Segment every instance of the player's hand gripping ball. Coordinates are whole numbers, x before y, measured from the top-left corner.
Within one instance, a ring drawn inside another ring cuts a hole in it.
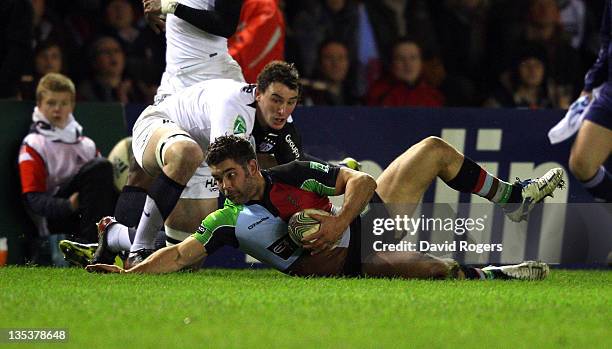
[[[317,232],[320,228],[320,222],[310,216],[310,214],[315,214],[327,216],[331,215],[329,212],[317,209],[306,209],[293,214],[288,223],[288,233],[293,242],[299,246],[302,246],[302,239]]]

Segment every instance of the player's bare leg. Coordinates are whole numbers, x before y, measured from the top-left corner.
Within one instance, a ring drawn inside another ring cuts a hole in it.
[[[158,176],[163,172],[164,174],[178,183],[185,185],[194,173],[197,168],[203,161],[204,155],[199,145],[184,131],[179,128],[169,127],[164,127],[154,131],[145,149],[143,157],[143,169],[149,174],[153,176]],[[168,142],[166,147],[160,146],[159,142],[163,142],[175,135],[184,135],[185,137],[175,142]],[[164,152],[163,159],[163,166],[160,167],[159,160],[159,152]]]
[[[378,252],[368,256],[362,265],[362,271],[366,276],[377,277],[400,278],[412,279],[416,278],[421,279],[443,279],[448,277],[451,273],[452,265],[444,260],[430,255],[417,252]]]
[[[586,189],[595,197],[607,202],[612,202],[612,177],[609,171],[603,165],[612,152],[612,130],[594,123],[589,120],[585,120],[580,129],[577,137],[572,147],[569,160],[570,169],[573,175],[582,182]]]
[[[142,160],[143,170],[156,178],[150,186],[142,215],[139,222],[133,244],[130,249],[130,255],[128,262],[135,264],[153,251],[155,237],[166,219],[171,215],[187,183],[202,162],[204,157],[200,146],[185,132],[179,128],[171,127],[161,127],[153,132],[145,148]]]
[[[145,148],[142,159],[143,169],[150,177],[156,176],[150,182],[142,172],[134,171],[133,181],[140,180],[141,184],[148,185],[148,193],[133,241],[129,239],[127,227],[112,220],[102,219],[99,225],[99,245],[94,262],[106,262],[116,249],[109,251],[109,235],[111,235],[111,245],[125,246],[130,245],[130,252],[141,251],[129,256],[135,258],[145,257],[149,252],[153,250],[155,237],[166,219],[170,216],[176,205],[186,184],[204,159],[201,147],[179,128],[171,127],[161,127],[153,132]],[[115,230],[109,232],[109,228]]]
[[[482,268],[459,265],[455,260],[438,258],[434,256],[417,252],[377,252],[366,258],[362,266],[362,271],[366,276],[395,278],[416,279],[470,279],[481,280],[500,279],[504,280],[515,279],[531,281],[536,280],[541,280],[547,277],[549,273],[549,268],[547,264],[541,262],[529,261],[514,265],[509,265],[498,267],[490,266]]]
[[[202,219],[207,216],[218,208],[217,198],[205,199],[186,199],[182,198],[178,202],[176,206],[168,218],[165,223],[166,237],[167,237],[166,241],[167,245],[172,245],[184,240],[187,237],[194,233],[197,228],[201,223]]]
[[[458,191],[476,194],[504,208],[508,217],[514,221],[520,221],[526,219],[527,215],[534,205],[549,195],[558,187],[563,187],[563,170],[559,168],[553,169],[540,178],[513,184],[503,181],[489,173],[473,161],[457,151],[454,147],[438,137],[428,137],[410,148],[391,163],[379,177],[377,181],[377,193],[385,203],[396,204],[415,204],[420,201],[425,191],[435,178],[439,177],[449,186]],[[403,212],[404,215],[412,212]]]
[[[463,162],[463,155],[457,151],[454,147],[438,137],[428,137],[411,147],[390,164],[377,179],[377,193],[385,203],[397,203],[414,204],[418,203],[429,186],[438,177],[447,180],[454,178],[459,171]]]

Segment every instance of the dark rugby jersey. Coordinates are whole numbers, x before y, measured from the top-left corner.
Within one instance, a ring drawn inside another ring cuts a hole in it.
[[[208,254],[211,254],[224,245],[230,245],[281,271],[286,270],[306,251],[292,242],[287,233],[287,221],[295,213],[308,208],[314,208],[332,212],[332,205],[327,195],[334,195],[336,181],[339,171],[339,167],[313,162],[296,161],[262,171],[266,184],[263,200],[251,201],[240,206],[226,200],[223,208],[216,211],[205,218],[193,237],[203,244]],[[348,246],[349,232],[349,228],[344,234],[340,246]]]
[[[302,148],[301,139],[294,124],[291,122],[287,122],[283,128],[279,130],[274,130],[266,131],[256,122],[253,129],[252,134],[256,142],[256,152],[259,154],[268,154],[274,156],[278,164],[284,164],[296,160],[305,160]]]

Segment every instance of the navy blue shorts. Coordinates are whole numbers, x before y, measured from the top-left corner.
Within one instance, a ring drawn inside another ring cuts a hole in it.
[[[586,116],[585,114],[585,119],[612,130],[612,85],[606,83],[602,88],[598,97],[592,104],[589,109]]]

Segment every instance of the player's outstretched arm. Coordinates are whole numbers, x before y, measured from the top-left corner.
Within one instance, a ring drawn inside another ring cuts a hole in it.
[[[90,272],[111,273],[144,273],[157,274],[174,272],[182,269],[202,262],[206,256],[206,251],[202,244],[192,237],[189,237],[182,242],[176,245],[158,250],[142,262],[129,270],[125,270],[115,265],[96,264],[87,266],[86,270]]]
[[[141,263],[126,271],[128,273],[168,273],[177,271],[200,262],[205,258],[206,254],[204,246],[197,240],[192,237],[189,237],[182,242],[176,245],[158,250]]]

